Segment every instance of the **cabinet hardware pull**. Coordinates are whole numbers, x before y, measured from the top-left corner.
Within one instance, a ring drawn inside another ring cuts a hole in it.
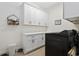
[[[43,36],[42,39],[43,41]]]
[[[32,39],[32,43],[36,42],[34,41],[36,40]]]

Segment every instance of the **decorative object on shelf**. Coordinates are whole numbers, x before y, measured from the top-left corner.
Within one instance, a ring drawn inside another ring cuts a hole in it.
[[[55,25],[61,25],[61,19],[59,20],[55,20]]]
[[[7,21],[8,25],[19,25],[19,18],[15,15],[11,15],[7,17]]]

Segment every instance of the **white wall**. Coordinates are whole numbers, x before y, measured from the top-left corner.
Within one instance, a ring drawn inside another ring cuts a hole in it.
[[[48,32],[59,32],[65,30],[75,29],[78,30],[76,26],[74,26],[76,25],[68,21],[63,19],[63,3],[59,3],[55,5],[49,10],[49,23]],[[57,20],[60,19],[62,20],[62,24],[60,25],[55,25],[55,20]]]
[[[7,3],[3,2],[5,3],[1,2],[0,5],[0,52],[1,54],[3,50],[7,48],[8,45],[13,44],[17,44],[19,48],[21,41],[21,33],[26,32],[45,32],[47,28],[47,27],[33,26],[23,26],[22,22],[23,20],[22,16],[23,16],[22,10],[22,6],[20,5],[23,3],[17,3],[19,2],[15,3]],[[12,25],[14,26],[10,25],[7,25],[7,19],[6,19],[8,15],[12,15],[10,14],[14,14],[20,18],[20,25]]]
[[[75,24],[78,29],[79,32],[79,24]]]

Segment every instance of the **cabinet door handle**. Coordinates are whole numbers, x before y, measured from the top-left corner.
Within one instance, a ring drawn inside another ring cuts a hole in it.
[[[43,41],[43,36],[42,39]]]
[[[36,40],[32,39],[32,43],[36,42],[34,41]]]

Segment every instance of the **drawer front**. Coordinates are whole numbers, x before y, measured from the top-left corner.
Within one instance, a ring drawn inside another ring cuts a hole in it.
[[[32,37],[32,41],[33,39],[34,41],[33,45],[35,46],[32,46],[36,48],[42,45],[44,45],[45,41],[44,36],[41,34],[36,34],[38,35],[33,35]]]

